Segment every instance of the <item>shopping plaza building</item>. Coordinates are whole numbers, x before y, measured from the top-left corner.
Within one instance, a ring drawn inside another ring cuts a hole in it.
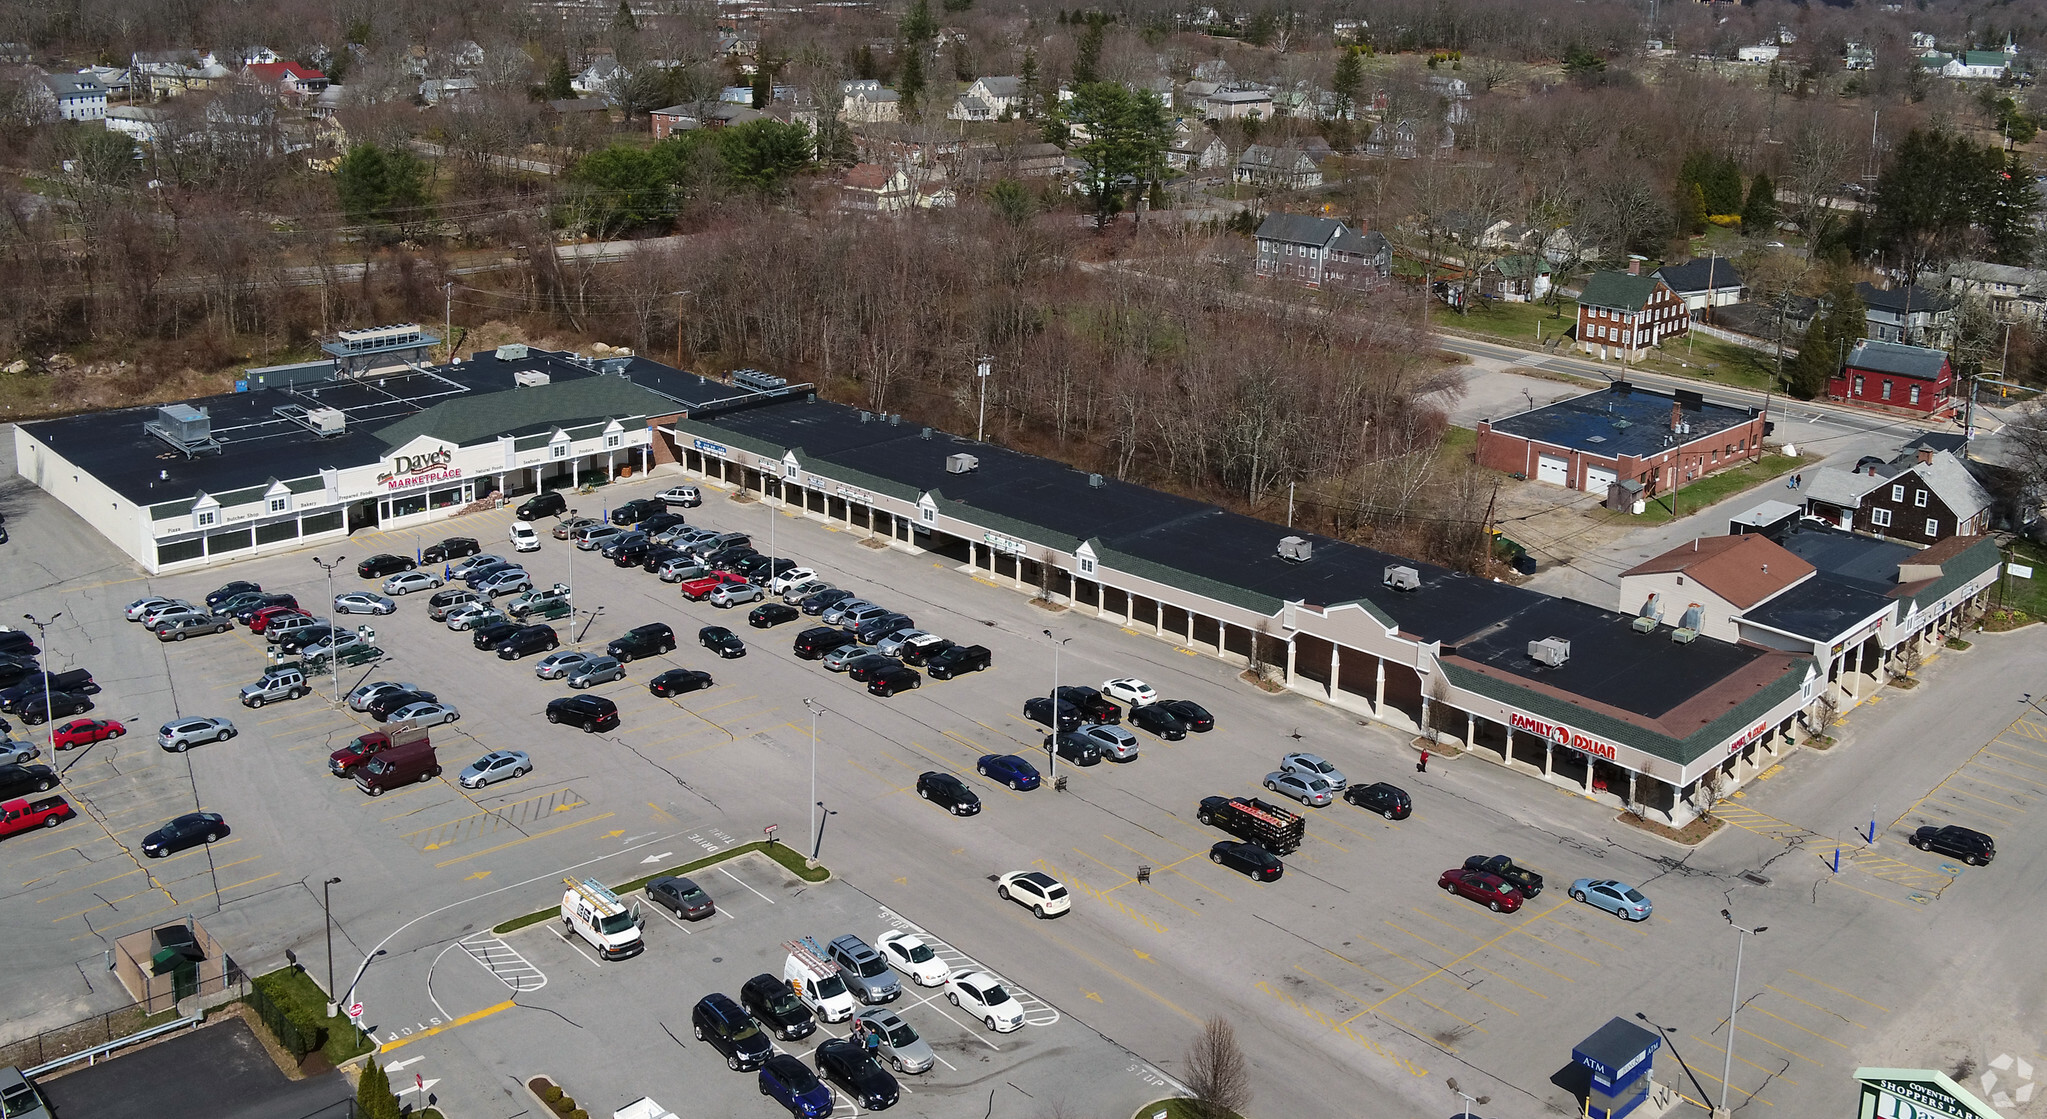
[[[251,371],[243,391],[175,406],[99,413],[19,425],[19,471],[76,511],[150,573],[176,572],[342,537],[361,528],[423,524],[538,491],[657,470],[755,494],[771,508],[792,508],[902,549],[943,557],[985,579],[1257,672],[1280,686],[1565,788],[1680,825],[1803,740],[1824,697],[1862,699],[1907,642],[1929,643],[1963,623],[1996,575],[1995,546],[1950,548],[1933,563],[1897,565],[1889,611],[1855,632],[1852,656],[1715,638],[1672,618],[1624,614],[1272,524],[1191,500],[820,399],[807,387],[752,373],[712,380],[640,358],[589,358],[509,346],[436,367],[411,351],[395,366],[370,359]],[[1880,589],[1884,574],[1858,571]]]

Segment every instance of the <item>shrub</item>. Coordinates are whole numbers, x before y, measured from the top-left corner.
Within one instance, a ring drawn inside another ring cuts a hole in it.
[[[582,1109],[578,1109],[570,1113],[568,1119],[589,1119],[587,1111]]]
[[[565,1116],[572,1114],[576,1107],[576,1102],[573,1097],[564,1094],[553,1105],[557,1112]]]
[[[543,1101],[552,1107],[563,1097],[564,1093],[558,1085],[549,1085],[542,1094]]]

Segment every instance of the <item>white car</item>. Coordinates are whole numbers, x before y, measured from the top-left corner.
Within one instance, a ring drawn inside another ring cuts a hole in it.
[[[181,599],[170,599],[144,608],[137,618],[145,625],[153,629],[160,617],[175,612],[191,612],[204,613],[196,605]]]
[[[703,504],[699,488],[693,485],[678,485],[663,491],[656,496],[669,506],[695,507]]]
[[[177,605],[189,605],[181,600],[160,596],[149,596],[131,602],[125,609],[125,616],[128,621],[133,622],[141,621],[149,610]]]
[[[496,781],[524,776],[532,767],[529,755],[521,751],[505,750],[487,753],[460,772],[458,780],[461,787],[473,789],[481,788]]]
[[[1122,702],[1131,707],[1144,706],[1157,702],[1159,698],[1158,692],[1148,683],[1136,678],[1121,678],[1105,681],[1101,688],[1102,693],[1112,699]]]
[[[418,684],[407,682],[376,681],[359,685],[347,695],[347,704],[353,711],[365,712],[383,695],[399,692],[416,692],[421,690]]]
[[[348,592],[334,596],[333,610],[338,614],[358,614],[387,615],[395,612],[397,606],[393,600],[384,596],[368,592]]]
[[[948,969],[931,948],[915,935],[902,930],[884,931],[877,939],[876,947],[891,966],[909,976],[920,986],[933,987],[944,985],[948,977]]]
[[[782,594],[792,586],[816,578],[816,571],[807,567],[796,567],[783,572],[772,579],[769,588],[772,593]]]
[[[982,1020],[990,1030],[1003,1033],[1016,1031],[1024,1024],[1024,1011],[1019,1001],[1010,995],[998,979],[986,972],[961,973],[952,977],[945,986],[948,1000],[967,1013]]]
[[[937,636],[918,629],[902,629],[884,637],[875,644],[875,652],[885,656],[900,659],[905,648],[935,640]]]
[[[1051,876],[1038,871],[1019,871],[1003,874],[997,879],[998,895],[1002,898],[1030,907],[1036,916],[1042,919],[1067,913],[1071,907],[1071,898],[1067,887]]]
[[[389,722],[410,723],[421,728],[459,721],[460,711],[451,705],[434,702],[421,702],[408,705],[391,712]]]
[[[395,574],[385,579],[381,587],[385,595],[403,595],[417,591],[437,589],[442,586],[443,579],[429,572],[418,570],[413,570]]]
[[[508,536],[515,552],[537,552],[541,546],[540,535],[530,522],[513,521],[508,531]]]

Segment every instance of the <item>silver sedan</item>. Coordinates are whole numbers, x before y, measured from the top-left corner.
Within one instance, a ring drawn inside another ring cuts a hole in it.
[[[413,570],[395,574],[385,579],[382,585],[383,592],[387,595],[402,595],[422,590],[430,590],[442,586],[442,578],[425,571]]]
[[[1327,806],[1333,801],[1335,793],[1330,784],[1320,777],[1289,771],[1276,771],[1266,775],[1263,784],[1266,789],[1292,798],[1306,805],[1317,807]]]
[[[333,607],[335,612],[341,614],[358,614],[389,615],[396,611],[396,603],[390,598],[369,592],[348,592],[335,596]]]
[[[593,658],[593,654],[576,651],[558,651],[542,658],[535,664],[535,674],[539,679],[550,680],[561,679],[580,669]]]

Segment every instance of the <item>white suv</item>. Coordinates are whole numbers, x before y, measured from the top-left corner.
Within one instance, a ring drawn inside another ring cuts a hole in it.
[[[508,537],[515,552],[537,552],[541,546],[540,535],[530,522],[513,521],[508,531]]]

